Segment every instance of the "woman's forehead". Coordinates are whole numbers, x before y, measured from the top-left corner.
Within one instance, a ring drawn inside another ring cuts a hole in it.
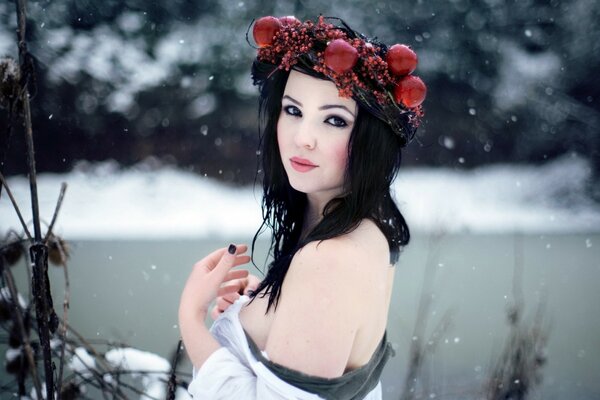
[[[295,70],[291,70],[285,87],[284,94],[289,96],[302,103],[305,101],[314,104],[338,104],[343,105],[352,110],[356,110],[356,102],[351,98],[340,97],[338,89],[333,82],[325,79],[320,79]]]

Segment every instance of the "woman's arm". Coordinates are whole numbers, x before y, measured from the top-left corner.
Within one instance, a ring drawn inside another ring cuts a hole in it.
[[[179,325],[182,338],[188,355],[194,367],[200,368],[212,353],[219,349],[220,345],[212,336],[205,325],[205,321],[209,305],[215,297],[238,291],[235,286],[222,286],[223,282],[235,279],[245,278],[249,272],[245,270],[231,270],[232,268],[250,262],[250,257],[242,254],[247,250],[247,246],[240,246],[230,245],[228,249],[224,248],[217,250],[195,264],[181,295],[179,310]]]

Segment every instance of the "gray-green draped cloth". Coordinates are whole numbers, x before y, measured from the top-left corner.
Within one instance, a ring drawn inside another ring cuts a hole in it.
[[[308,375],[273,362],[264,357],[260,350],[250,336],[244,330],[251,352],[255,358],[262,363],[274,374],[282,380],[305,391],[316,394],[327,400],[361,400],[376,387],[379,381],[384,367],[390,356],[394,357],[395,353],[391,345],[387,340],[387,331],[384,335],[378,347],[368,363],[339,377],[333,378],[326,378]]]

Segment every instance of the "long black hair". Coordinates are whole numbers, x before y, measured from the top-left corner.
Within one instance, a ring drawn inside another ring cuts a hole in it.
[[[358,103],[358,114],[350,136],[348,148],[348,162],[345,179],[345,189],[343,197],[333,199],[325,206],[322,219],[305,237],[301,237],[307,203],[307,195],[292,188],[287,177],[280,155],[277,140],[277,124],[281,109],[281,101],[289,75],[287,71],[255,61],[252,68],[252,76],[260,88],[259,111],[260,151],[260,163],[263,176],[262,183],[263,188],[262,223],[254,237],[252,244],[253,255],[258,236],[266,227],[272,230],[270,253],[273,259],[269,265],[267,274],[257,289],[250,296],[253,300],[260,291],[267,290],[261,296],[269,295],[267,311],[272,306],[276,307],[281,294],[281,287],[293,257],[297,251],[309,242],[325,240],[347,234],[356,228],[363,219],[370,219],[377,225],[388,241],[391,265],[396,263],[402,247],[409,243],[410,236],[408,226],[390,194],[390,187],[401,164],[401,149],[406,141],[394,134],[388,125],[374,116]],[[303,69],[299,71],[315,76],[315,72]]]

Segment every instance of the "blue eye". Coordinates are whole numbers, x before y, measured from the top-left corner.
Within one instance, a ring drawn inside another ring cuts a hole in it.
[[[283,108],[286,114],[293,116],[301,116],[302,114],[300,110],[296,107],[291,105],[288,105]]]
[[[335,116],[331,116],[333,117],[330,117],[325,121],[329,124],[335,127],[343,128],[347,126],[348,126],[347,122],[343,119],[339,117]]]

